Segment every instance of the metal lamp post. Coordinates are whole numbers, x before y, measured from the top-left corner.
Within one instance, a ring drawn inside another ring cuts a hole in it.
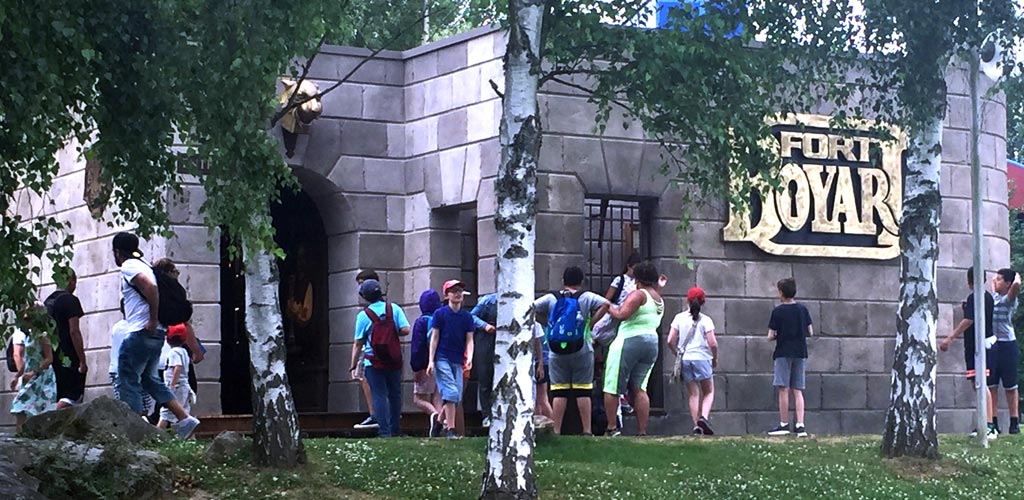
[[[969,73],[969,88],[971,104],[971,147],[972,212],[973,260],[973,294],[975,349],[975,386],[977,393],[977,435],[980,446],[988,447],[987,424],[988,392],[986,376],[985,337],[987,319],[985,313],[985,269],[983,264],[984,242],[982,227],[982,181],[979,152],[980,130],[980,101],[978,93],[980,66],[980,55],[978,50],[973,49],[969,57],[970,64]]]

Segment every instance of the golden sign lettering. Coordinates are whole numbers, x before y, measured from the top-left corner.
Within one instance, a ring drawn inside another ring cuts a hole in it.
[[[859,121],[855,130],[834,130],[829,127],[829,118],[825,116],[797,114],[771,122],[782,162],[779,172],[779,188],[766,196],[758,192],[752,193],[760,201],[759,209],[741,213],[733,211],[723,233],[724,241],[750,241],[768,253],[777,255],[874,259],[890,259],[899,256],[899,219],[902,212],[902,158],[906,145],[906,136],[896,127],[884,127],[896,140],[882,140],[869,132],[875,124]],[[757,176],[750,179],[755,186],[765,184]],[[872,158],[873,148],[880,153]]]

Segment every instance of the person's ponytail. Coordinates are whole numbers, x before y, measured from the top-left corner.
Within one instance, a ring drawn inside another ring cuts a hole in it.
[[[699,317],[702,305],[701,301],[695,299],[689,302],[689,311],[694,321],[697,321]]]

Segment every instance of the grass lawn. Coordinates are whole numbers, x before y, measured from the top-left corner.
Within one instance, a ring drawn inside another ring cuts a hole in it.
[[[663,438],[544,438],[537,450],[538,487],[542,498],[571,499],[778,498],[782,499],[939,498],[1024,498],[1020,471],[1024,470],[1024,440],[1004,435],[987,450],[976,449],[965,437],[941,437],[942,459],[934,463],[909,460],[888,461],[878,458],[878,436],[810,439],[772,439],[757,437],[697,439],[685,437]],[[455,441],[406,438],[386,440],[306,439],[310,465],[296,471],[283,473],[254,468],[240,461],[208,466],[201,460],[205,442],[174,442],[161,448],[182,470],[180,498],[216,498],[252,500],[260,498],[463,499],[476,498],[484,465],[483,454],[486,442],[482,437]]]

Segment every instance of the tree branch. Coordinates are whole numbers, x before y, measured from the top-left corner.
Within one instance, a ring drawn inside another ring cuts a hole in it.
[[[409,24],[389,39],[379,48],[373,51],[353,68],[341,79],[326,89],[321,91],[314,95],[301,100],[293,102],[289,99],[289,104],[283,107],[274,114],[270,122],[270,127],[273,128],[276,124],[285,114],[309,101],[321,98],[328,93],[334,90],[344,83],[365,64],[372,60],[389,46],[402,36],[411,28],[418,25],[425,19],[427,14],[421,14],[415,21]]]
[[[585,92],[591,96],[596,96],[593,90],[583,86],[566,81],[556,77],[552,77],[550,80],[575,89]],[[634,116],[638,116],[633,107],[617,99],[608,99],[608,101],[621,107]]]
[[[492,79],[491,80],[490,78],[489,83],[494,92],[496,93],[499,98],[504,99],[504,94],[500,91],[497,83]]]

